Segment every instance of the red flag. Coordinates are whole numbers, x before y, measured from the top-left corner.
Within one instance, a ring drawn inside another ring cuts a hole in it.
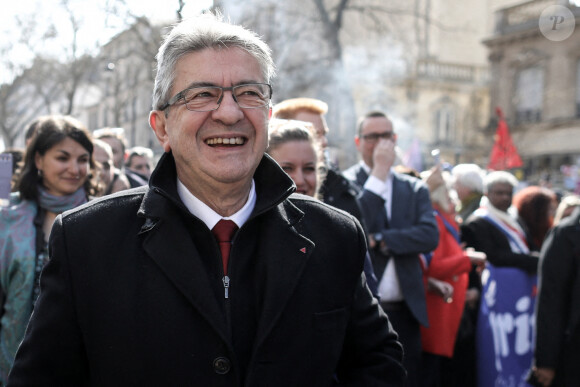
[[[503,170],[521,167],[523,163],[509,133],[509,129],[499,106],[496,110],[499,120],[495,136],[494,137],[494,143],[487,168],[491,170]]]

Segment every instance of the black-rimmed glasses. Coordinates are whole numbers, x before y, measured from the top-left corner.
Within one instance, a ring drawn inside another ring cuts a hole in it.
[[[395,136],[393,132],[384,132],[382,133],[371,133],[360,136],[366,141],[371,142],[375,142],[382,138],[383,139],[391,139]]]
[[[272,89],[271,85],[263,83],[253,83],[249,84],[243,84],[230,87],[208,86],[198,86],[188,88],[180,92],[170,99],[160,110],[164,110],[178,101],[183,99],[186,108],[191,111],[204,112],[218,109],[223,99],[224,91],[231,91],[235,102],[242,108],[247,109],[263,107],[268,105],[272,96]]]

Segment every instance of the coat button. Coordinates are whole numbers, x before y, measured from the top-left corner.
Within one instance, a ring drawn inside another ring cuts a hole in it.
[[[215,359],[214,359],[213,363],[214,371],[218,374],[225,374],[229,372],[231,368],[231,364],[229,359],[224,357],[219,357]]]

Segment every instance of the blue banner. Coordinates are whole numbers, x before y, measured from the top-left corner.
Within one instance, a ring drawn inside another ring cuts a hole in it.
[[[528,274],[521,269],[502,267],[496,267],[488,263],[482,275],[483,289],[476,331],[478,387],[525,387],[530,386],[525,380],[531,365],[533,353],[533,342],[534,307],[537,290],[537,276]]]

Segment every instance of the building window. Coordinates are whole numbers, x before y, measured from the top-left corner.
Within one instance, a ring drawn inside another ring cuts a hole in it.
[[[541,119],[543,95],[544,72],[541,67],[537,66],[524,69],[519,72],[516,85],[516,99],[517,103],[516,110],[516,121],[519,123],[534,122],[539,122]]]
[[[445,105],[438,109],[435,113],[435,144],[450,144],[454,142],[455,138],[455,109],[451,106]]]

